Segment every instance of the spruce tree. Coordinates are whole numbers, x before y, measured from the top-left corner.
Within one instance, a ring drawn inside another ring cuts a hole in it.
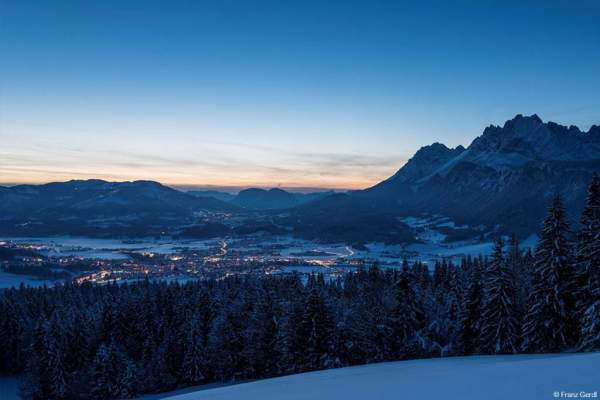
[[[518,342],[517,322],[515,318],[516,311],[514,302],[515,294],[514,282],[503,254],[504,241],[500,237],[495,241],[493,254],[484,271],[484,297],[482,311],[480,351],[489,354],[508,354],[517,352]]]
[[[304,345],[303,370],[315,370],[329,367],[332,360],[332,355],[330,354],[331,340],[331,336],[333,328],[330,313],[317,286],[316,285],[311,288],[305,303],[305,307],[302,319],[300,323],[300,330]]]
[[[64,365],[62,361],[63,353],[58,349],[54,347],[51,347],[49,361],[49,366],[51,369],[52,378],[51,383],[51,388],[52,398],[58,400],[67,398],[67,385],[65,373]]]
[[[551,352],[564,350],[573,344],[574,332],[573,316],[575,309],[573,294],[574,271],[571,261],[571,251],[568,240],[569,229],[561,199],[558,194],[554,198],[543,223],[540,239],[535,252],[535,261],[532,282],[532,288],[528,301],[528,309],[523,328],[523,350],[527,352]]]
[[[462,336],[463,354],[467,355],[477,353],[479,349],[481,329],[481,311],[483,307],[483,290],[481,281],[482,277],[481,264],[477,258],[472,264],[469,271],[467,287],[462,306],[461,320]]]
[[[92,399],[97,400],[108,400],[112,398],[113,389],[114,373],[115,373],[110,366],[110,357],[108,348],[103,343],[96,353],[92,366],[91,376],[92,380],[90,384],[90,394]]]
[[[133,395],[133,386],[131,381],[131,377],[126,377],[127,374],[133,374],[133,369],[128,369],[128,364],[124,358],[122,349],[117,346],[113,342],[108,346],[102,344],[99,348],[93,360],[91,374],[92,381],[90,391],[93,399],[98,400],[106,400],[120,398],[125,394]]]
[[[278,363],[280,358],[281,342],[278,332],[279,328],[279,319],[276,314],[275,305],[273,301],[272,294],[265,290],[261,290],[256,301],[256,305],[250,317],[248,332],[248,347],[247,351],[249,360],[253,374],[261,377],[277,375],[280,371]]]
[[[199,384],[205,379],[204,372],[206,362],[205,357],[205,351],[202,344],[199,329],[199,324],[197,319],[192,319],[189,324],[188,331],[184,348],[184,357],[182,365],[182,369],[180,374],[185,383],[195,385]]]
[[[32,341],[29,351],[29,355],[27,370],[28,373],[21,389],[22,397],[33,400],[46,400],[51,398],[53,390],[52,381],[51,360],[48,349],[47,335],[48,329],[48,320],[42,319],[37,322],[34,330]]]
[[[17,305],[12,298],[5,296],[5,298],[0,300],[0,343],[2,343],[3,349],[0,353],[0,374],[9,374],[21,372],[24,366],[23,354],[23,330],[19,311]]]
[[[135,365],[132,361],[128,361],[124,370],[121,372],[118,387],[119,387],[118,396],[119,399],[123,399],[134,398],[137,394],[137,370]]]
[[[393,352],[394,350],[393,359],[399,359],[414,358],[420,354],[417,338],[417,334],[422,327],[418,325],[422,318],[422,314],[418,300],[415,282],[415,278],[407,262],[404,262],[400,276],[395,288],[395,296],[396,304],[392,312]]]
[[[226,304],[215,324],[210,338],[212,355],[215,369],[215,377],[221,381],[231,381],[245,378],[243,375],[246,369],[247,364],[244,356],[245,340],[244,332],[245,322],[241,311],[242,307],[238,302]]]
[[[577,273],[578,294],[577,309],[581,327],[580,349],[584,351],[591,351],[600,349],[600,178],[594,174],[588,190],[586,202],[581,219],[581,229],[578,236],[577,255]]]

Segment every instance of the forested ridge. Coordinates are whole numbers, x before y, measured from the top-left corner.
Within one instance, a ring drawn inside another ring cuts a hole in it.
[[[383,361],[456,355],[588,351],[600,349],[600,180],[595,175],[589,188],[585,207],[575,233],[570,229],[560,197],[556,195],[544,219],[536,252],[522,252],[514,238],[505,244],[499,237],[491,257],[464,258],[460,265],[439,261],[431,273],[424,264],[404,262],[400,270],[384,270],[375,266],[326,281],[322,275],[311,275],[306,283],[297,275],[275,277],[233,276],[225,279],[190,282],[185,284],[152,282],[116,285],[68,284],[51,288],[22,288],[5,290],[0,296],[0,374],[25,374],[22,396],[27,399],[106,399],[127,398],[143,393],[164,391],[183,386],[263,378],[307,371]]]

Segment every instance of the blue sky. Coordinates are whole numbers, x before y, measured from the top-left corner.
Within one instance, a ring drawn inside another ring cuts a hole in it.
[[[345,187],[366,187],[394,173],[419,147],[438,141],[450,146],[467,145],[489,124],[501,124],[518,113],[539,115],[543,119],[586,128],[600,120],[600,1],[442,1],[395,2],[373,1],[114,1],[0,1],[0,183],[39,182],[91,177],[115,180],[154,179],[172,185]]]

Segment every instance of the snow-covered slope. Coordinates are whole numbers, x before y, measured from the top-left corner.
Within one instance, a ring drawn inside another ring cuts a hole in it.
[[[200,391],[166,398],[170,400],[200,400],[204,399],[233,400],[275,399],[280,400],[341,400],[388,399],[392,400],[431,399],[489,400],[502,399],[546,399],[561,398],[561,393],[600,392],[600,352],[591,354],[492,356],[464,357],[386,363],[301,374]],[[562,393],[562,398],[568,397]]]

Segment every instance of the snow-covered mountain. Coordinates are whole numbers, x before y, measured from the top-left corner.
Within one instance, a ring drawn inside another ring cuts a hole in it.
[[[391,178],[357,195],[370,202],[382,204],[400,214],[433,213],[445,215],[459,222],[474,225],[484,224],[490,229],[497,226],[524,234],[536,231],[546,209],[550,197],[558,191],[563,197],[571,215],[574,219],[583,204],[586,188],[593,172],[600,172],[600,127],[594,126],[586,133],[573,126],[567,127],[551,122],[544,123],[537,115],[526,117],[518,115],[501,126],[490,126],[466,148],[449,149],[441,144],[435,144],[421,149]]]
[[[567,393],[598,395],[600,378],[595,367],[600,361],[600,353],[586,354],[538,355],[490,356],[463,357],[395,362],[368,365],[314,372],[258,381],[249,383],[202,390],[180,395],[153,397],[168,400],[200,400],[204,399],[237,400],[271,399],[320,400],[406,399],[491,400],[568,398]]]
[[[501,126],[490,126],[466,148],[459,146],[453,149],[437,143],[422,148],[392,176],[371,188],[341,196],[331,196],[304,207],[299,207],[291,219],[299,232],[306,231],[305,226],[319,227],[314,221],[323,221],[331,211],[341,216],[338,225],[343,228],[349,226],[348,219],[366,215],[374,221],[375,216],[385,215],[391,221],[396,217],[416,217],[424,214],[448,217],[459,225],[471,226],[471,236],[476,237],[483,232],[498,231],[518,234],[523,238],[537,232],[552,195],[558,191],[562,196],[572,221],[577,221],[592,174],[600,171],[600,126],[592,126],[586,133],[575,126],[566,127],[552,122],[544,123],[537,115],[527,116],[518,115]],[[387,236],[378,231],[378,240],[401,241],[407,236],[396,234],[404,229],[398,225]],[[370,237],[355,237],[357,242],[374,240]],[[320,234],[314,228],[310,233],[317,238]],[[459,235],[465,239],[469,233],[464,230]]]
[[[451,149],[440,143],[436,143],[423,147],[417,151],[413,157],[395,174],[386,181],[400,183],[417,182],[427,178],[464,152],[465,148],[461,146]]]

